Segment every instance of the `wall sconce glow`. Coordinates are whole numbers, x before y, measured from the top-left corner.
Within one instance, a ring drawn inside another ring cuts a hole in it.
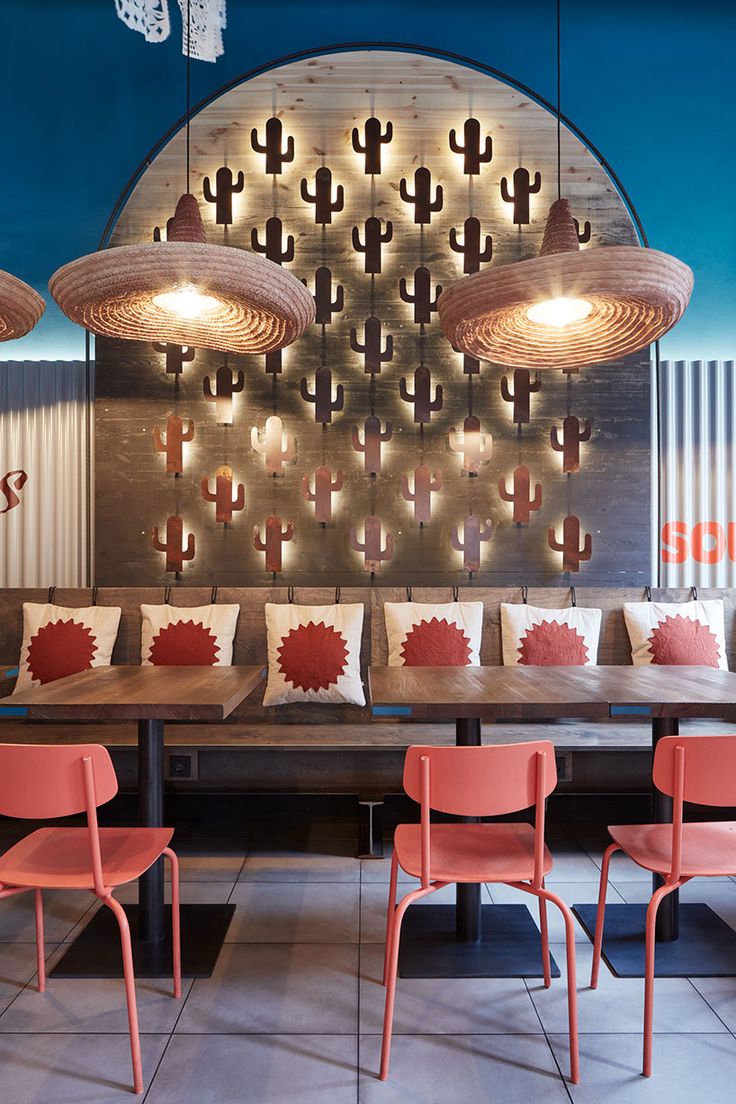
[[[529,307],[526,313],[529,320],[540,325],[562,328],[572,324],[586,319],[593,309],[592,303],[581,298],[558,297],[536,303]]]
[[[181,288],[157,294],[153,298],[153,304],[181,318],[190,319],[195,319],[211,313],[222,306],[221,301],[215,297],[201,293],[194,285],[187,285]]]

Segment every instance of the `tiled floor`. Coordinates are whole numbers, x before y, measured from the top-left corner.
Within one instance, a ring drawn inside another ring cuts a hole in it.
[[[662,979],[656,986],[654,1077],[640,1078],[642,982],[613,978],[604,967],[597,992],[587,989],[591,947],[580,927],[576,932],[583,1083],[570,1087],[563,1078],[568,1069],[565,986],[559,979],[546,991],[539,980],[399,980],[391,1077],[386,1085],[376,1081],[383,1005],[380,977],[389,861],[357,861],[349,830],[330,834],[318,825],[272,841],[263,831],[227,851],[215,843],[181,844],[184,901],[233,901],[237,910],[213,978],[186,982],[181,1002],[170,998],[167,981],[139,981],[138,994],[148,1104],[489,1104],[527,1104],[530,1099],[578,1104],[686,1104],[732,1100],[736,1075],[736,979]],[[5,1104],[102,1104],[133,1099],[122,982],[51,979],[44,995],[35,991],[32,900],[19,897],[0,902],[0,1100]],[[563,828],[550,840],[556,864],[548,884],[570,903],[595,899],[603,838],[579,839]],[[52,961],[90,915],[91,899],[76,893],[46,893],[48,952]],[[689,884],[682,896],[706,901],[736,928],[736,881],[725,879],[705,885]],[[644,901],[649,877],[621,857],[613,865],[609,900]],[[564,964],[563,928],[550,908],[550,931],[557,962]],[[483,890],[487,901],[519,900],[515,891],[496,886]],[[435,898],[454,899],[451,887]]]

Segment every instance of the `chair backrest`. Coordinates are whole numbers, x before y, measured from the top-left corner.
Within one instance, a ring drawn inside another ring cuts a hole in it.
[[[677,748],[684,748],[683,800],[697,804],[716,806],[736,806],[736,735],[671,736],[660,739],[656,746],[653,769],[653,782],[660,791],[671,796],[676,796],[675,762]]]
[[[90,758],[93,769],[96,806],[102,805],[116,795],[118,786],[114,768],[107,749],[99,745],[56,745],[0,744],[0,814],[21,819],[47,819],[72,815],[88,811],[85,783],[84,758]]]
[[[416,801],[421,801],[421,759],[429,758],[430,772],[429,806],[436,811],[461,816],[498,816],[522,810],[534,805],[537,799],[538,754],[545,754],[546,769],[542,796],[547,797],[555,788],[557,780],[554,746],[549,739],[516,744],[461,747],[412,746],[408,749],[405,760],[403,783],[406,793]]]

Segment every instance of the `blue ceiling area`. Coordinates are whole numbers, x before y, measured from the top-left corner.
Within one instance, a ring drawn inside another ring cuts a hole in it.
[[[736,3],[732,0],[562,0],[563,42],[562,109],[608,161],[631,197],[651,245],[684,259],[695,271],[695,292],[686,317],[662,342],[663,355],[671,359],[730,359],[736,357],[736,217],[733,197],[736,174]],[[0,53],[4,145],[0,239],[0,266],[30,283],[49,299],[46,282],[58,265],[95,249],[120,191],[148,151],[183,113],[184,71],[177,0],[169,0],[173,26],[168,42],[152,45],[118,21],[113,0],[2,0],[2,42]],[[458,53],[501,71],[550,100],[555,100],[555,0],[527,0],[523,3],[372,0],[322,2],[229,0],[224,56],[215,64],[192,63],[193,100],[203,99],[240,74],[288,54],[334,44],[370,41],[412,43]],[[73,359],[84,355],[84,332],[65,320],[51,304],[36,331],[2,350],[12,359]]]

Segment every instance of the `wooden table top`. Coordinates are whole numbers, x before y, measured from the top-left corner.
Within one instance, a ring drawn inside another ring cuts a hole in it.
[[[266,672],[263,666],[186,667],[118,666],[95,668],[8,696],[0,700],[0,717],[4,707],[25,708],[29,718],[39,720],[114,720],[217,721],[225,718],[260,684]]]
[[[628,715],[643,717],[716,717],[736,720],[736,673],[701,667],[650,666],[568,667],[371,667],[369,671],[370,694],[374,715],[407,716],[421,720],[468,718],[518,720],[559,717],[592,719]]]

